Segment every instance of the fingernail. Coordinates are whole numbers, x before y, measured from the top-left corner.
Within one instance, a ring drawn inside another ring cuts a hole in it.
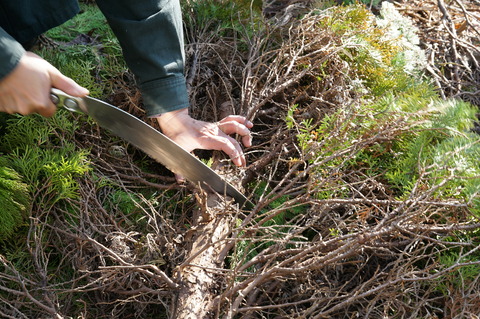
[[[71,93],[72,95],[81,96],[87,95],[89,94],[89,90],[77,84],[72,88]]]
[[[79,94],[83,95],[87,95],[89,94],[89,90],[83,87],[80,87],[79,92]]]

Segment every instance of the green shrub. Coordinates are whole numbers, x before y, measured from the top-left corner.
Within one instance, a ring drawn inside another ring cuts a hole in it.
[[[30,199],[27,185],[21,181],[21,176],[16,172],[10,168],[4,166],[4,160],[0,160],[0,241],[8,238],[19,227],[26,217],[27,209],[30,203]]]
[[[5,133],[0,140],[0,152],[4,153],[4,160],[7,166],[12,168],[22,176],[22,181],[27,184],[31,194],[43,191],[51,194],[49,205],[61,199],[76,197],[78,188],[75,178],[84,174],[90,169],[87,161],[88,150],[78,150],[74,143],[74,132],[78,127],[70,112],[60,109],[52,118],[45,118],[37,115],[25,116],[14,116],[9,119],[5,128]]]
[[[418,126],[414,133],[399,141],[397,155],[388,167],[387,178],[407,195],[419,177],[420,171],[426,178],[424,182],[429,188],[438,187],[434,194],[438,198],[457,198],[472,204],[472,211],[480,216],[480,207],[478,197],[480,190],[480,146],[478,136],[470,131],[476,118],[476,108],[469,104],[458,100],[439,101],[432,102],[426,111],[429,117]]]

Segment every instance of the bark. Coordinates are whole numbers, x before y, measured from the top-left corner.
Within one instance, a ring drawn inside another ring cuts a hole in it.
[[[216,279],[217,270],[222,269],[226,255],[232,246],[226,238],[230,233],[235,217],[232,213],[233,207],[215,194],[208,194],[201,208],[195,213],[194,220],[191,231],[187,236],[191,235],[191,245],[189,248],[185,262],[178,268],[177,275],[180,279],[179,282],[181,287],[175,305],[174,318],[190,319],[207,318],[214,317],[211,314],[213,305],[212,301],[216,295],[217,287],[219,284]]]

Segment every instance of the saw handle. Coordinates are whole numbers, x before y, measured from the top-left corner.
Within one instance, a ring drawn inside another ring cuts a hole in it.
[[[50,94],[50,98],[53,103],[58,107],[63,107],[70,111],[75,112],[84,113],[83,109],[82,108],[83,102],[82,98],[71,96],[60,90],[55,88],[51,88]]]

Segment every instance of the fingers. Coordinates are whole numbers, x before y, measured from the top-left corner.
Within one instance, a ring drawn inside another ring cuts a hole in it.
[[[229,136],[227,136],[229,143],[226,144],[224,149],[223,150],[231,159],[235,165],[241,167],[245,167],[246,165],[246,159],[242,149],[238,142],[234,139]]]
[[[229,116],[216,123],[210,123],[196,120],[190,117],[187,109],[178,111],[174,111],[164,114],[157,119],[159,123],[163,133],[185,149],[190,152],[196,149],[202,149],[219,150],[228,155],[236,166],[246,166],[246,161],[241,145],[229,134],[237,134],[242,136],[242,143],[247,147],[251,146],[252,140],[249,128],[253,127],[253,124],[242,116]]]
[[[247,120],[242,116],[236,116],[232,115],[225,118],[218,122],[218,126],[224,133],[228,135],[235,134],[242,136],[242,142],[244,146],[249,147],[252,145],[252,139],[249,128],[253,128],[253,123]]]
[[[249,129],[253,127],[253,124],[244,117],[236,115],[230,115],[218,122],[217,125],[220,131],[219,134],[218,145],[213,145],[212,149],[220,149],[229,156],[235,165],[242,167],[246,166],[246,159],[240,144],[233,138],[228,135],[237,134],[242,137],[242,142],[245,147],[250,147],[252,144],[252,137]]]
[[[17,98],[13,104],[14,105],[9,113],[17,113],[23,115],[28,115],[33,113],[37,113],[43,116],[47,117],[51,117],[56,111],[56,107],[50,99],[49,91],[41,91],[36,94],[29,96],[24,95],[21,97]]]
[[[222,151],[229,156],[233,163],[237,166],[242,167],[246,166],[246,160],[241,147],[237,141],[231,137],[226,135],[220,132],[218,136],[211,136],[207,138],[202,138],[200,142],[200,148],[207,149],[218,150]]]
[[[50,101],[50,89],[54,87],[58,88],[71,95],[78,96],[83,96],[88,94],[88,90],[80,86],[71,79],[65,76],[57,69],[39,56],[30,52],[26,52],[12,72],[0,81],[0,111],[11,113],[18,113],[24,115],[35,113],[48,117],[53,115],[56,110],[56,106]]]
[[[49,73],[51,80],[52,86],[63,91],[69,95],[81,97],[85,96],[90,93],[87,89],[77,84],[75,81],[61,73],[56,68],[52,68]]]
[[[68,77],[62,74],[59,70],[36,54],[27,51],[26,55],[29,59],[30,68],[34,71],[46,73],[47,79],[47,86],[49,90],[52,87],[59,89],[70,95],[75,96],[81,97],[86,95],[90,92],[85,88],[76,83],[75,81]],[[50,100],[50,92],[48,92],[48,100]],[[47,101],[41,101],[45,103]]]
[[[56,111],[56,106],[51,102],[50,98],[50,94],[46,95],[48,96],[43,96],[42,99],[43,100],[40,104],[35,107],[34,108],[36,113],[46,117],[50,117],[53,116]]]
[[[244,125],[248,128],[252,128],[253,127],[253,123],[247,120],[244,116],[236,115],[230,115],[221,120],[219,123],[234,121]]]

